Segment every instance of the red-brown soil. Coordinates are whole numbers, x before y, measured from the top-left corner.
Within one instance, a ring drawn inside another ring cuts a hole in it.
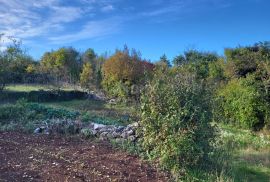
[[[70,181],[96,181],[100,182],[105,181],[135,181],[146,182],[168,181],[168,178],[161,172],[142,161],[136,157],[115,149],[107,142],[99,142],[92,140],[85,140],[78,137],[49,136],[45,135],[33,135],[14,132],[5,132],[0,134],[0,181],[5,181],[9,182],[18,181],[57,181],[61,182]]]

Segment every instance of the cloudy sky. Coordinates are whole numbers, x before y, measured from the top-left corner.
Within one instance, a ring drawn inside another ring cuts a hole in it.
[[[229,47],[252,44],[258,41],[270,40],[270,0],[0,0],[0,33],[4,34],[0,47],[0,49],[4,49],[8,42],[7,36],[11,36],[22,40],[24,46],[28,51],[28,53],[38,59],[46,51],[65,46],[72,46],[82,51],[90,47],[95,49],[99,53],[107,52],[112,53],[115,48],[122,48],[124,44],[140,50],[144,58],[148,58],[154,61],[159,58],[161,54],[166,53],[170,59],[188,49],[194,48],[205,51],[205,50],[214,51],[221,54],[224,47]]]

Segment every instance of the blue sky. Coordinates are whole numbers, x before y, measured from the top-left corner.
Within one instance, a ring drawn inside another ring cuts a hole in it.
[[[65,46],[73,46],[81,52],[88,48],[93,48],[99,54],[106,52],[113,53],[116,48],[122,48],[125,43],[131,48],[139,49],[142,54],[142,57],[156,61],[164,52],[170,59],[188,49],[196,49],[204,51],[212,51],[222,54],[225,47],[234,47],[238,45],[247,45],[252,44],[258,41],[270,40],[270,0],[0,0],[0,32],[5,34],[0,47],[2,51],[9,42],[6,36],[12,36],[22,40],[24,47],[26,47],[30,55],[37,59],[46,51]]]

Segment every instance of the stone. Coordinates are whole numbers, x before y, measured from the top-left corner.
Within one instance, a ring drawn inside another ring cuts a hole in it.
[[[121,135],[121,136],[123,139],[127,139],[128,137],[127,133],[125,132],[124,131]]]
[[[128,127],[134,128],[138,128],[139,127],[139,123],[138,122],[134,122],[134,123],[128,125]]]
[[[108,132],[110,130],[106,127],[104,127],[99,130],[100,133],[104,132]]]
[[[34,134],[38,134],[42,132],[42,129],[39,127],[34,130]]]
[[[124,126],[120,126],[116,128],[116,132],[121,132],[126,128]]]
[[[126,131],[132,130],[132,126],[131,128],[129,125],[123,130]]]
[[[110,99],[109,102],[109,104],[116,104],[116,100],[114,99]]]
[[[113,132],[112,133],[112,138],[119,138],[120,137],[120,133],[115,131]]]
[[[108,134],[108,132],[104,132],[100,134],[100,137],[106,138]]]
[[[106,136],[108,137],[106,138],[113,138],[113,137],[112,133],[108,133]]]
[[[47,128],[46,128],[44,133],[48,135],[50,134],[50,130]]]
[[[102,128],[106,127],[106,125],[93,123],[93,128],[94,130],[98,130]]]
[[[130,130],[125,133],[129,136],[130,136],[135,134],[134,130]]]
[[[93,135],[97,135],[98,132],[95,130],[91,130],[92,134]]]

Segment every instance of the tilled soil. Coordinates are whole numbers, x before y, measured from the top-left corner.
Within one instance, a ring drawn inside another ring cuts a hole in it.
[[[49,136],[45,135],[33,135],[14,132],[5,132],[0,134],[0,182],[5,181],[9,182],[18,181],[53,181],[58,182],[96,181],[101,182],[106,181],[135,181],[146,182],[168,181],[168,177],[163,173],[159,171],[155,168],[142,161],[136,157],[115,149],[107,142],[100,142],[82,139],[78,137]]]

